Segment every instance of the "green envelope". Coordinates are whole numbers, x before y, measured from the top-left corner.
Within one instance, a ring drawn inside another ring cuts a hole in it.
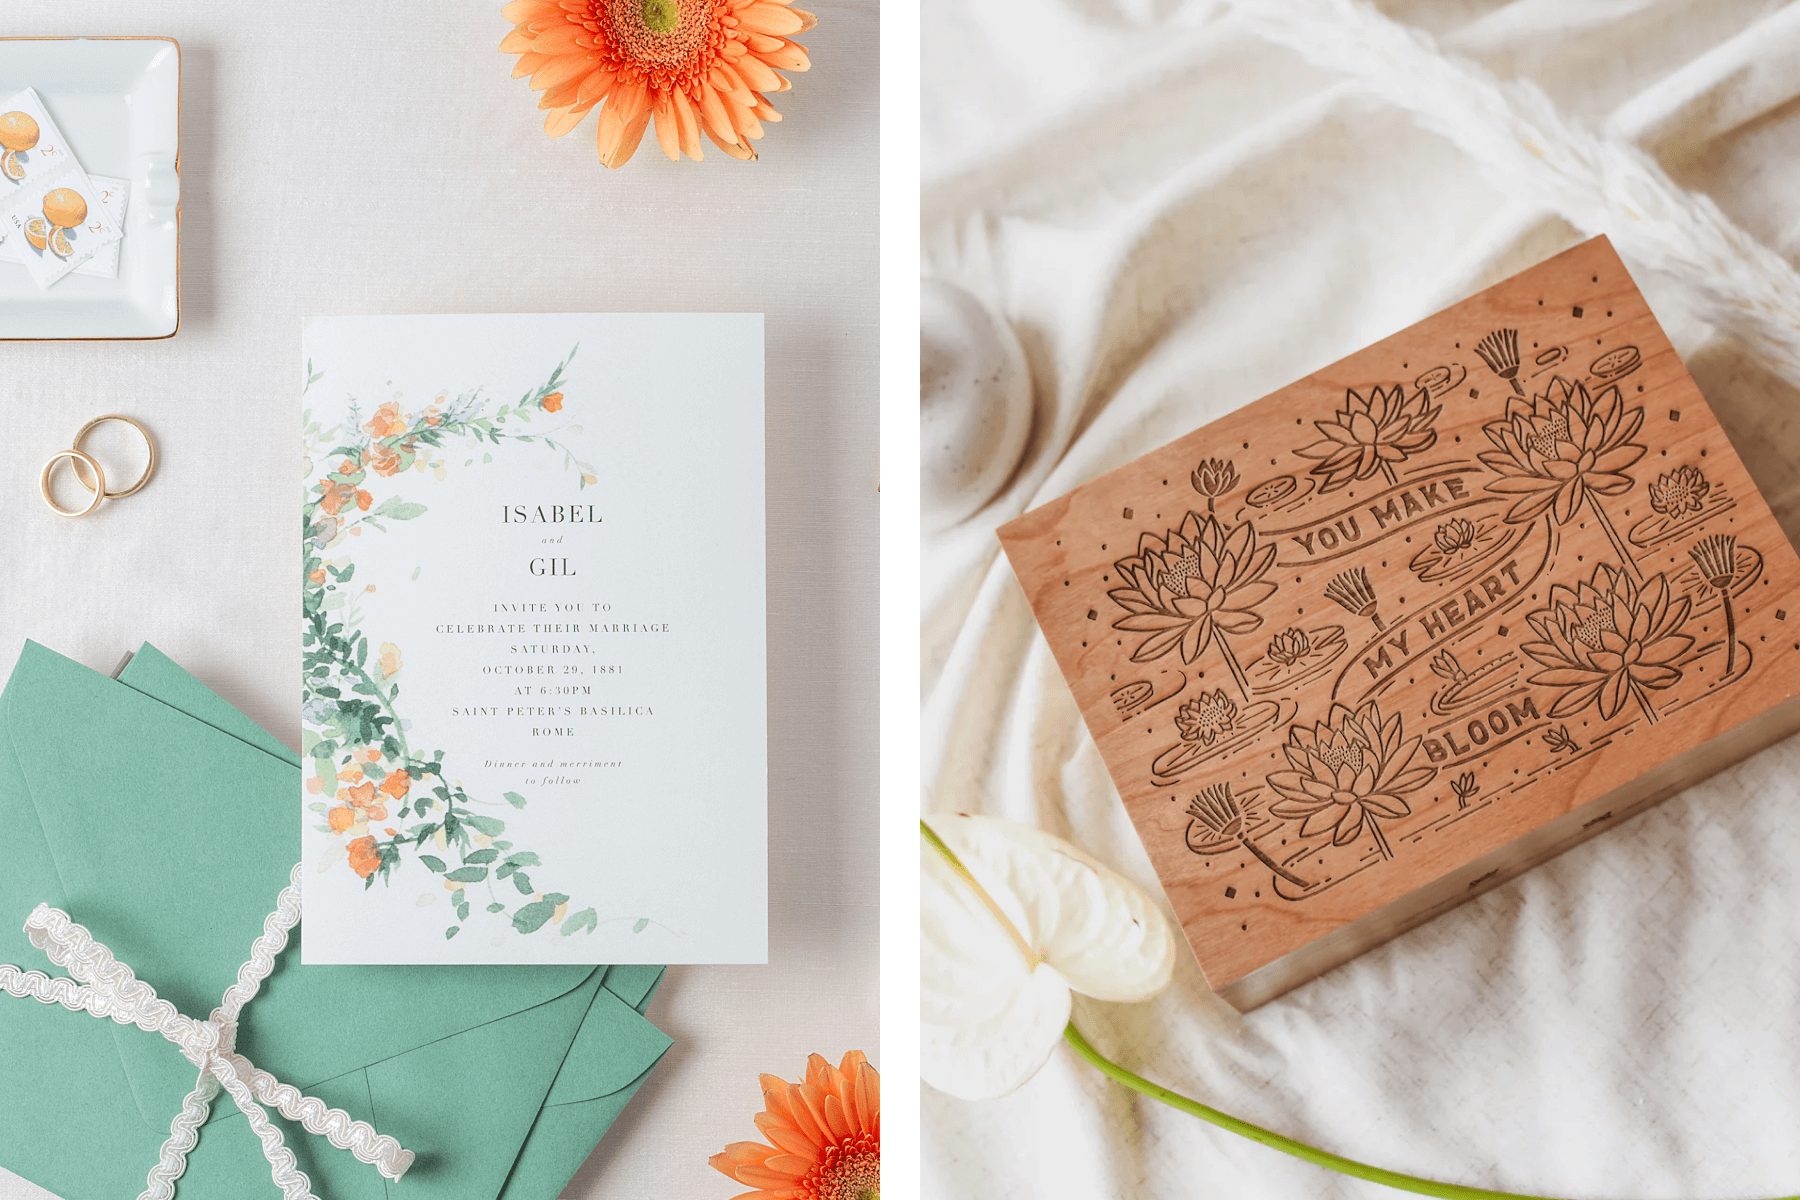
[[[28,641],[0,699],[0,963],[60,975],[23,934],[23,920],[40,901],[64,910],[183,1013],[204,1021],[235,977],[298,856],[299,763],[291,752],[147,643],[115,681]],[[663,969],[628,966],[303,966],[292,942],[241,1019],[236,1049],[273,1076],[395,1138],[418,1158],[398,1183],[271,1110],[270,1115],[323,1200],[553,1200],[671,1043],[643,1014]],[[0,993],[0,1164],[68,1200],[114,1200],[138,1195],[197,1072],[174,1045],[154,1033]],[[280,1193],[243,1114],[221,1093],[177,1188],[179,1200],[231,1200]]]

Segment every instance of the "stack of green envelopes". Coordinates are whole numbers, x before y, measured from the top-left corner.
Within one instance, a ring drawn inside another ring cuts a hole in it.
[[[23,935],[22,922],[40,901],[65,910],[180,1012],[204,1021],[235,978],[298,857],[301,774],[296,755],[147,643],[114,680],[28,642],[0,700],[0,962],[60,975]],[[418,1158],[399,1183],[270,1111],[316,1192],[327,1200],[553,1200],[671,1044],[643,1015],[663,968],[636,966],[303,966],[292,943],[241,1020],[236,1050],[273,1076],[397,1139]],[[0,993],[0,1165],[69,1200],[117,1200],[138,1195],[197,1072],[173,1043],[142,1029]],[[221,1095],[177,1188],[180,1200],[230,1200],[279,1195],[261,1148],[237,1107]]]

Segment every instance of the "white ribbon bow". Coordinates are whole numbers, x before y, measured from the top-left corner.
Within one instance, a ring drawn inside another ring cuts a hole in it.
[[[233,1050],[239,1014],[258,991],[301,916],[298,863],[246,961],[219,1006],[204,1023],[181,1014],[64,912],[40,903],[24,924],[30,942],[72,977],[53,978],[0,963],[0,990],[159,1033],[173,1043],[201,1070],[197,1084],[184,1101],[139,1200],[169,1200],[221,1085],[245,1114],[286,1200],[314,1200],[309,1181],[262,1106],[270,1105],[314,1135],[321,1135],[392,1180],[399,1180],[415,1158],[395,1140],[270,1076]]]

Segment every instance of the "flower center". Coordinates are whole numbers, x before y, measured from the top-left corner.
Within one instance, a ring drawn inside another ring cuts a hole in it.
[[[715,33],[714,0],[597,0],[594,7],[605,14],[600,18],[609,24],[616,49],[621,58],[665,79],[651,81],[663,87],[704,69],[703,54]]]
[[[1187,594],[1187,579],[1199,575],[1199,564],[1197,555],[1190,554],[1177,560],[1160,578],[1157,585],[1167,591],[1178,596]]]
[[[1546,458],[1555,456],[1558,442],[1569,440],[1569,427],[1566,413],[1559,411],[1552,416],[1527,440],[1527,444],[1541,456]]]
[[[1332,741],[1319,746],[1316,752],[1319,759],[1334,770],[1345,765],[1352,765],[1359,770],[1365,765],[1365,756],[1363,747],[1349,738],[1341,741]]]
[[[866,1134],[855,1145],[831,1147],[827,1150],[825,1160],[816,1167],[811,1181],[813,1188],[810,1195],[822,1200],[880,1200],[880,1151],[870,1145]]]
[[[1599,648],[1601,644],[1601,633],[1616,631],[1616,626],[1610,606],[1584,611],[1576,609],[1577,620],[1571,623],[1570,631],[1574,637],[1590,648]]]

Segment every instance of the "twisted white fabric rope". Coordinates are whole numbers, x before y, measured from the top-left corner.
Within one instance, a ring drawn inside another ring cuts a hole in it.
[[[1568,120],[1535,82],[1501,81],[1472,61],[1442,53],[1427,34],[1393,21],[1364,0],[1232,0],[1232,9],[1258,35],[1293,49],[1315,65],[1350,76],[1370,92],[1411,113],[1418,124],[1448,138],[1473,158],[1504,192],[1545,204],[1587,234],[1606,233],[1625,257],[1681,280],[1695,301],[1697,316],[1736,334],[1747,349],[1790,383],[1800,384],[1800,272],[1726,216],[1711,199],[1678,186],[1651,156],[1632,143],[1598,135]]]
[[[260,1070],[234,1050],[238,1016],[266,980],[300,915],[299,868],[296,864],[246,962],[210,1018],[203,1022],[182,1015],[65,913],[40,903],[24,924],[30,942],[71,976],[54,978],[0,963],[0,990],[162,1034],[201,1070],[195,1089],[187,1095],[138,1200],[170,1200],[219,1088],[223,1087],[244,1113],[271,1166],[272,1176],[287,1200],[314,1200],[309,1181],[262,1106],[268,1105],[392,1179],[399,1180],[415,1158],[397,1142]]]

